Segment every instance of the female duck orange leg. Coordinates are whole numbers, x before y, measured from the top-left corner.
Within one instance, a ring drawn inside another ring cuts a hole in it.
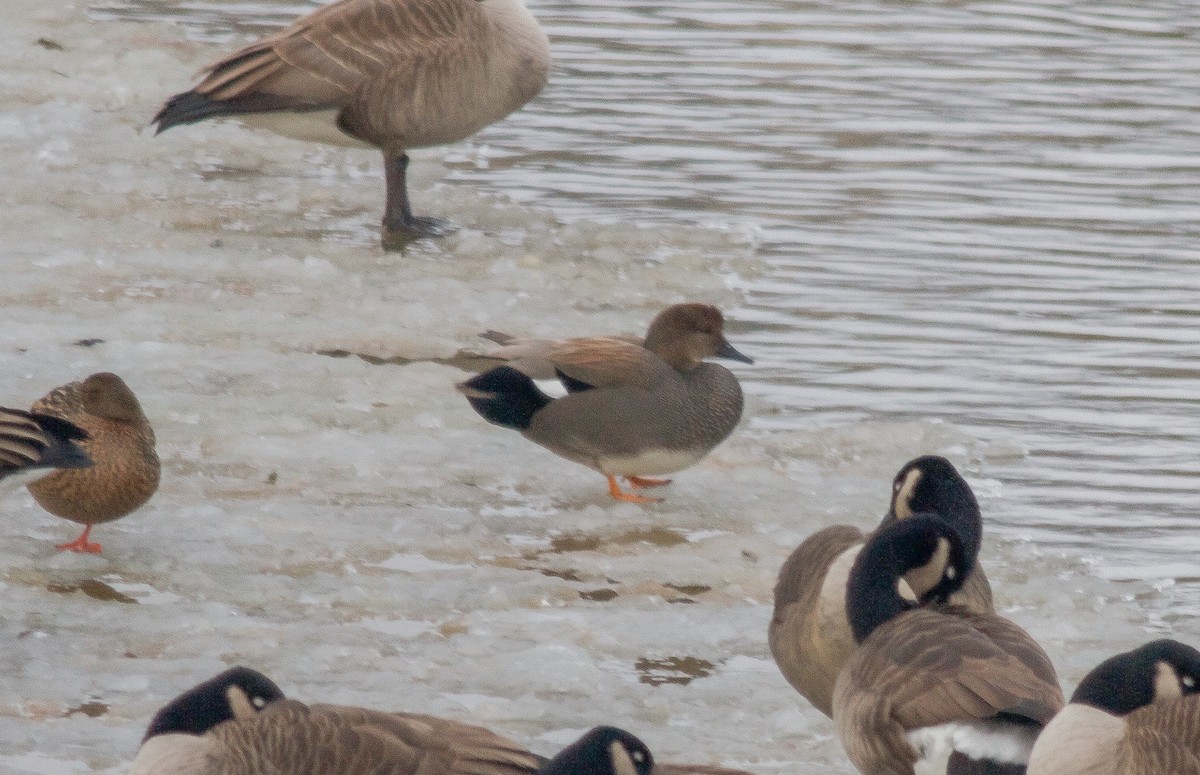
[[[74,541],[57,545],[56,549],[97,554],[101,554],[102,548],[99,543],[88,543],[88,538],[93,525],[86,525],[81,535]]]

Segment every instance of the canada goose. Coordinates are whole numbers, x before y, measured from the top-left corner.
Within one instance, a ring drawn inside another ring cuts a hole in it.
[[[846,593],[847,614],[858,647],[835,680],[832,715],[841,740],[853,764],[865,775],[914,775],[916,763],[951,772],[1022,772],[1038,732],[1062,706],[1063,700],[1053,666],[1044,651],[1017,625],[992,613],[977,613],[943,602],[960,586],[970,564],[967,546],[951,525],[939,518],[918,514],[880,528],[865,544],[851,570]],[[913,603],[899,594],[900,579],[918,569],[927,586],[914,590],[921,602]]]
[[[489,422],[519,431],[527,438],[561,456],[605,474],[613,499],[639,503],[661,500],[622,491],[616,477],[626,477],[634,487],[656,486],[670,482],[647,477],[680,471],[697,463],[730,434],[740,419],[744,400],[737,379],[724,367],[703,361],[712,356],[753,363],[724,339],[722,313],[711,305],[690,303],[671,306],[654,318],[642,347],[613,337],[566,339],[544,352],[569,394],[555,400],[545,394],[522,372],[510,366],[498,366],[458,385],[474,409]]]
[[[0,407],[0,485],[7,491],[47,475],[55,469],[78,468],[92,465],[91,459],[76,442],[87,438],[87,433],[74,424],[59,418],[15,409]]]
[[[1027,775],[1200,775],[1200,650],[1174,640],[1161,639],[1107,659],[1091,671],[1078,686],[1067,706],[1047,725],[1034,746]]]
[[[658,775],[748,775],[739,771],[704,766],[678,765],[656,766],[647,747],[631,733],[611,727],[596,727],[551,759],[535,755],[517,743],[477,726],[420,714],[383,712],[348,706],[304,703],[288,699],[270,679],[254,670],[236,666],[179,695],[153,717],[129,775],[260,775],[266,771],[297,775],[363,775],[386,772],[390,775],[650,775],[652,771]]]
[[[824,715],[831,715],[833,687],[839,671],[857,647],[845,612],[845,590],[849,572],[868,536],[854,526],[840,525],[822,529],[805,540],[782,565],[775,590],[775,607],[768,634],[773,657],[788,682]],[[880,528],[919,512],[936,515],[951,524],[968,543],[966,554],[969,567],[964,587],[951,600],[979,613],[993,611],[990,586],[983,570],[975,562],[983,529],[979,509],[971,488],[947,459],[936,456],[921,456],[905,464],[893,480],[891,505]],[[909,586],[922,584],[920,579],[909,578]]]
[[[74,541],[59,545],[59,549],[96,553],[101,552],[101,545],[87,541],[93,525],[119,519],[146,503],[156,490],[159,482],[160,464],[155,449],[154,433],[136,397],[123,380],[115,374],[102,372],[54,389],[32,405],[32,413],[58,418],[82,429],[87,436],[76,441],[93,463],[90,467],[59,469],[28,484],[28,489],[42,508],[55,515],[85,525],[82,534]]]
[[[440,236],[448,231],[445,221],[412,215],[406,187],[407,150],[459,142],[517,109],[539,93],[547,81],[550,65],[549,41],[521,0],[339,0],[205,68],[206,75],[193,90],[170,97],[153,120],[158,131],[214,117],[232,117],[298,139],[380,149],[384,156],[387,196],[383,225],[384,246],[395,246],[415,237]]]

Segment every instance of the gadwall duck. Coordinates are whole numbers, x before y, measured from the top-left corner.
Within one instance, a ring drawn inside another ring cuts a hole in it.
[[[59,549],[96,553],[101,551],[100,544],[87,541],[94,525],[119,519],[145,504],[157,489],[160,472],[153,431],[135,395],[121,378],[112,373],[102,372],[57,388],[36,402],[31,409],[34,414],[46,415],[70,422],[86,433],[86,437],[77,442],[94,464],[88,467],[57,470],[27,485],[35,500],[51,514],[85,525],[82,534],[74,541],[59,545]]]
[[[1046,727],[1035,743],[1027,775],[1200,775],[1200,651],[1178,641],[1162,639],[1115,656],[1101,663],[1084,678],[1063,710]]]
[[[307,704],[286,698],[276,684],[259,672],[237,666],[179,695],[153,717],[129,775],[257,775],[265,771],[304,775],[362,775],[385,772],[395,775],[582,775],[749,775],[743,772],[699,765],[656,765],[647,747],[634,735],[613,727],[597,727],[550,759],[533,754],[520,744],[477,726],[421,714],[379,711],[343,705]]]
[[[846,587],[850,569],[869,536],[855,526],[840,525],[822,529],[805,540],[789,557],[780,569],[774,595],[774,611],[768,630],[769,647],[780,670],[792,686],[823,714],[831,716],[833,687],[838,674],[857,646],[846,615]],[[978,504],[968,484],[947,459],[932,455],[915,458],[903,466],[893,481],[890,507],[880,528],[920,512],[936,516],[949,523],[968,544],[966,583],[950,600],[980,614],[993,611],[990,585],[982,568],[973,560],[979,549],[982,525]],[[908,587],[922,583],[920,579],[909,578]]]
[[[834,688],[833,717],[840,738],[853,764],[865,775],[914,775],[919,764],[924,771],[1022,773],[1039,730],[1062,708],[1063,698],[1053,666],[1042,648],[1019,626],[993,613],[978,613],[944,603],[972,568],[968,545],[951,525],[941,518],[920,514],[894,522],[876,531],[862,548],[851,570],[846,593],[846,610],[858,647],[838,675]],[[919,603],[900,595],[899,583],[906,577]]]
[[[0,486],[7,491],[48,475],[55,469],[81,468],[92,465],[92,460],[77,443],[87,438],[87,433],[73,423],[56,417],[9,408],[0,407]]]
[[[384,157],[387,196],[382,228],[385,246],[394,247],[415,237],[438,236],[448,231],[445,221],[412,215],[406,186],[407,150],[459,142],[517,109],[539,93],[547,81],[551,59],[547,36],[521,0],[340,0],[303,16],[281,31],[268,36],[207,67],[202,81],[190,91],[171,97],[153,119],[158,131],[211,118],[230,117],[298,139],[380,149]]]
[[[741,417],[743,398],[737,379],[724,367],[703,361],[712,356],[753,363],[725,340],[722,313],[710,304],[687,303],[668,307],[653,320],[642,346],[615,337],[566,339],[547,348],[544,355],[568,394],[555,400],[541,391],[527,374],[509,365],[498,366],[458,385],[474,409],[490,423],[518,430],[527,438],[561,456],[598,471],[607,477],[611,496],[619,500],[641,503],[661,500],[622,491],[616,477],[624,477],[635,487],[659,486],[670,481],[650,477],[680,471],[697,463],[732,432]]]

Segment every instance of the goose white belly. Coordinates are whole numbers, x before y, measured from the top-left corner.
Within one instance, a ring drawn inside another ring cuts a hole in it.
[[[957,751],[974,759],[988,759],[993,761],[1020,764],[1027,763],[1038,733],[1034,727],[1022,727],[1001,721],[980,721],[956,722],[915,729],[907,732],[907,739],[922,758],[914,769],[918,775],[941,775],[946,772],[947,763],[952,752]]]
[[[338,109],[306,111],[278,111],[237,115],[234,119],[249,127],[265,129],[279,135],[298,140],[347,147],[370,149],[376,147],[342,132],[337,126]]]

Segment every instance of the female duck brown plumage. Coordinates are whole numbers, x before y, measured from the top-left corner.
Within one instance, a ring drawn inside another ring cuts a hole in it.
[[[614,337],[569,339],[549,344],[541,357],[551,364],[568,393],[557,400],[543,393],[528,375],[510,365],[496,367],[458,385],[474,409],[490,423],[518,430],[527,438],[561,456],[599,471],[608,479],[610,495],[619,500],[642,503],[659,500],[621,491],[616,477],[626,477],[635,487],[657,486],[668,481],[648,478],[679,471],[696,464],[731,433],[741,417],[744,399],[736,377],[721,365],[704,362],[707,357],[719,357],[753,363],[724,339],[722,313],[710,304],[687,303],[668,307],[653,320],[642,346]]]
[[[90,467],[58,470],[29,484],[28,489],[39,504],[52,514],[85,525],[82,534],[74,541],[59,545],[59,549],[96,553],[101,551],[100,544],[87,541],[92,526],[121,518],[146,503],[157,489],[160,473],[160,463],[156,453],[154,433],[136,397],[123,380],[115,374],[102,372],[54,389],[33,405],[32,413],[52,416],[70,422],[85,432],[87,437],[77,442],[94,463]]]

